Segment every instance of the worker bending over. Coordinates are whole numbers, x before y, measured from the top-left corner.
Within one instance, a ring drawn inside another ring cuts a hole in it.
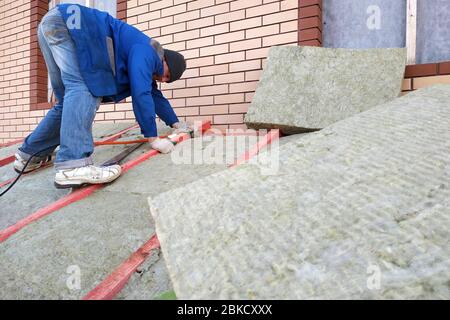
[[[38,28],[38,38],[40,47],[45,59],[51,83],[57,102],[33,132],[27,137],[17,153],[14,165],[15,170],[20,172],[31,155],[38,153],[38,157],[33,157],[25,172],[29,172],[54,161],[56,171],[55,182],[56,187],[63,188],[77,187],[83,184],[98,184],[110,182],[119,177],[122,168],[118,165],[103,167],[94,166],[92,156],[94,148],[92,126],[97,109],[102,101],[118,102],[132,95],[133,111],[143,134],[148,140],[152,148],[164,153],[170,153],[175,146],[167,139],[159,139],[155,119],[156,114],[177,132],[185,132],[190,129],[185,122],[180,122],[170,104],[157,87],[156,81],[169,83],[180,78],[187,66],[183,56],[176,52],[162,48],[160,44],[137,29],[101,11],[74,4],[61,4],[50,10],[43,18]],[[61,146],[55,158],[54,151],[57,145]]]

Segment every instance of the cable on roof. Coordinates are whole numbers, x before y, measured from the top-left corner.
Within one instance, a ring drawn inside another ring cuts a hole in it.
[[[14,181],[10,184],[8,188],[1,193],[0,192],[0,197],[2,197],[4,195],[13,187],[23,174],[26,168],[34,157],[35,157],[39,154],[44,152],[50,149],[56,148],[59,144],[58,145],[54,145],[39,151],[31,155],[30,157],[19,174]]]

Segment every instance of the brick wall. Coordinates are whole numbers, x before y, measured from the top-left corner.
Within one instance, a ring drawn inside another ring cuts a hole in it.
[[[2,0],[0,4],[0,143],[19,138],[34,128],[38,121],[38,117],[43,115],[43,111],[35,112],[29,112],[30,94],[30,83],[29,78],[31,61],[30,56],[30,1],[26,0],[22,0],[12,1]]]
[[[322,0],[316,0],[122,0],[118,0],[118,17],[137,27],[148,35],[157,39],[166,47],[183,53],[187,59],[188,68],[181,80],[162,86],[164,94],[168,97],[179,116],[185,120],[204,119],[211,120],[215,126],[221,129],[243,127],[243,118],[253,97],[254,91],[265,63],[268,50],[272,45],[311,45],[320,46],[322,42]],[[22,138],[32,131],[45,114],[47,106],[40,96],[41,87],[47,73],[40,66],[34,48],[36,43],[35,26],[45,10],[46,0],[0,0],[0,143]],[[408,66],[403,88],[405,92],[435,83],[450,83],[450,63]],[[96,117],[96,122],[134,122],[131,99],[123,103],[102,105]]]
[[[179,0],[128,0],[127,22],[134,25],[149,36],[159,40],[164,47],[181,52],[187,59],[187,69],[181,80],[168,84],[162,84],[163,92],[170,100],[177,114],[184,120],[203,119],[211,120],[214,126],[221,128],[243,127],[243,117],[250,103],[270,46],[287,44],[296,45],[298,41],[298,0],[285,0],[281,1],[267,0],[199,0],[195,1]],[[130,111],[125,111],[126,116]]]
[[[405,74],[405,78],[402,90],[404,95],[408,93],[408,92],[439,83],[450,84],[450,62],[446,62],[442,63],[433,63],[429,64],[413,65],[407,66]]]

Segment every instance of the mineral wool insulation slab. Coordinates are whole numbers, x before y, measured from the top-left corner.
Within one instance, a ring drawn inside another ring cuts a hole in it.
[[[382,299],[450,298],[450,89],[450,85],[441,85],[420,90],[337,123],[321,131],[303,136],[280,147],[279,158],[267,156],[267,161],[279,161],[279,171],[274,175],[263,175],[259,165],[249,164],[215,174],[196,182],[149,199],[151,212],[155,219],[158,236],[177,297],[183,299]]]
[[[160,154],[151,158],[130,170],[114,182],[97,191],[88,197],[67,206],[27,226],[0,244],[0,299],[80,299],[104,279],[155,233],[153,220],[148,210],[147,198],[189,183],[216,172],[227,169],[225,162],[232,137],[210,137],[190,139],[179,144],[171,154]],[[141,273],[135,273],[117,298],[122,299],[151,299],[172,289],[169,277],[160,255],[157,251],[139,268]],[[191,163],[186,155],[205,159],[214,150],[218,150],[217,163],[205,162]],[[80,270],[80,288],[66,286],[71,274],[66,270]],[[129,157],[134,158],[151,148],[143,146]],[[35,190],[22,190],[20,194],[32,194]],[[14,203],[11,206],[11,211],[19,205]],[[43,180],[42,187],[46,183],[51,184]],[[29,199],[21,200],[29,203]]]
[[[254,129],[269,128],[279,128],[285,133],[296,133],[323,128],[333,123],[391,100],[399,95],[405,68],[406,52],[405,48],[373,49],[364,50],[285,46],[270,48],[267,64],[264,70],[245,119],[247,126]]]

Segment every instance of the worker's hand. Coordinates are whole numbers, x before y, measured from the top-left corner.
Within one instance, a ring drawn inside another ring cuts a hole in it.
[[[181,121],[173,124],[172,126],[175,130],[173,132],[174,134],[187,133],[191,132],[194,130],[193,126],[188,124],[187,122]]]
[[[166,139],[162,139],[158,138],[154,139],[155,138],[150,138],[149,141],[152,148],[159,151],[160,152],[166,154],[172,152],[174,149],[175,148],[173,143],[170,140]]]

